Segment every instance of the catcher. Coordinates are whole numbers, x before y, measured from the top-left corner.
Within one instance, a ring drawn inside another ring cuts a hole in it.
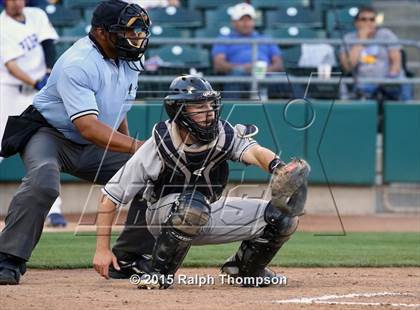
[[[231,125],[226,121],[220,119],[221,94],[213,89],[205,79],[189,75],[176,78],[170,85],[170,94],[164,98],[164,106],[171,119],[156,124],[151,137],[108,183],[103,190],[105,196],[99,208],[97,223],[97,247],[93,262],[95,270],[105,278],[109,278],[109,268],[119,270],[126,268],[124,262],[118,261],[110,249],[110,233],[117,206],[127,204],[139,191],[144,190],[143,196],[148,202],[146,218],[148,228],[156,240],[151,258],[143,257],[133,269],[140,277],[139,288],[168,288],[173,282],[173,277],[183,261],[191,245],[213,244],[242,241],[239,250],[221,268],[222,272],[232,277],[260,278],[265,280],[252,282],[249,286],[268,286],[281,276],[266,267],[298,226],[298,216],[302,214],[307,193],[307,179],[310,169],[304,160],[294,160],[286,165],[271,151],[261,146],[251,138],[258,130],[253,125]],[[229,171],[227,159],[257,166],[272,174],[272,201],[233,197],[222,197],[228,178]]]

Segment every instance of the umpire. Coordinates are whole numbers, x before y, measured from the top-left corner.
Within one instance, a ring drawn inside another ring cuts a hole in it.
[[[21,276],[25,273],[28,260],[41,235],[45,218],[51,206],[60,193],[60,171],[103,185],[118,171],[143,143],[129,136],[126,115],[136,95],[139,73],[143,65],[141,59],[147,48],[150,22],[147,12],[137,4],[131,4],[118,0],[108,0],[100,3],[93,12],[92,29],[88,36],[81,39],[62,55],[54,66],[47,84],[34,99],[33,106],[28,108],[21,116],[9,118],[2,144],[2,155],[6,157],[19,152],[26,166],[26,175],[11,202],[5,222],[5,227],[0,235],[0,284],[18,284]],[[142,246],[149,249],[153,246],[153,239],[148,233],[144,236]],[[134,203],[138,203],[139,199],[134,199]]]

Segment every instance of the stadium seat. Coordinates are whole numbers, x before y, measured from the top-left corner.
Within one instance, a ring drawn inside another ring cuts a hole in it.
[[[221,25],[229,24],[231,21],[230,15],[226,12],[229,7],[224,7],[214,10],[209,10],[205,11],[205,15],[206,27],[209,28],[215,27]]]
[[[29,7],[36,7],[40,8],[44,10],[47,5],[49,5],[49,2],[46,0],[27,0],[26,2],[26,6]]]
[[[317,12],[327,11],[331,9],[337,9],[353,7],[369,6],[372,4],[372,0],[315,0],[317,1],[313,1],[313,6],[314,10],[319,11]]]
[[[196,28],[202,26],[202,18],[201,14],[197,11],[186,9],[184,8],[168,7],[166,8],[155,8],[148,11],[150,17],[152,21],[155,25],[160,25],[185,28]]]
[[[194,36],[197,38],[216,38],[221,35],[229,35],[231,32],[230,24],[229,23],[224,25],[206,28],[197,29]]]
[[[78,23],[79,23],[82,17],[80,11],[66,8],[60,5],[48,5],[45,10],[48,15],[49,19],[54,26],[61,27],[69,27],[74,26]]]
[[[141,80],[142,76],[149,75],[153,76],[162,75],[173,75],[190,74],[194,70],[206,74],[210,73],[211,67],[209,57],[209,52],[205,49],[195,48],[185,45],[167,45],[162,47],[154,49],[149,49],[146,56],[146,60],[152,60],[153,57],[158,57],[161,62],[157,70],[156,71],[148,70],[144,72],[144,74],[140,75],[140,88],[141,98],[161,98],[167,93],[168,87],[168,82],[154,83],[149,83]]]
[[[326,18],[326,28],[328,33],[331,34],[335,32],[346,32],[353,31],[354,27],[353,22],[358,10],[355,6],[350,8],[341,9],[333,10],[328,10]]]
[[[325,38],[326,34],[324,30],[321,30],[303,26],[296,25],[298,26],[293,26],[277,28],[270,29],[265,31],[264,33],[274,38],[284,38],[288,39],[299,38],[306,38],[310,39],[321,38]]]
[[[69,48],[72,46],[72,43],[68,43],[60,42],[55,44],[56,52],[56,60]]]
[[[191,32],[187,29],[183,29],[158,25],[152,25],[151,30],[151,34],[153,38],[187,38],[191,37]]]
[[[170,46],[164,46],[160,48],[154,49],[150,49],[148,52],[148,57],[158,56],[162,59],[164,63],[161,67],[180,69],[185,71],[185,69],[194,68],[210,68],[209,53],[206,49],[195,48],[185,45],[172,45]]]
[[[90,24],[92,19],[94,8],[88,8],[83,10],[83,19],[85,22],[86,23]]]
[[[91,27],[90,25],[83,22],[80,22],[79,24],[73,27],[69,28],[63,28],[62,32],[62,36],[71,37],[81,37],[86,36],[89,32]]]
[[[317,73],[318,68],[302,68],[298,66],[299,60],[302,53],[301,46],[295,46],[282,49],[282,54],[284,66],[287,73],[294,76],[300,76],[309,77],[313,73]],[[306,91],[306,97],[310,98],[323,99],[339,99],[339,84],[333,84],[317,83],[312,81],[309,85],[301,84]],[[332,71],[335,72],[338,70],[333,67]],[[317,78],[317,75],[313,76]]]
[[[206,27],[209,28],[216,26],[226,25],[231,23],[231,18],[229,14],[228,13],[229,9],[233,6],[229,5],[225,5],[215,10],[209,10],[205,11],[205,15]],[[263,26],[262,15],[261,11],[256,11],[256,17],[255,22],[257,27]]]
[[[301,25],[305,25],[309,27],[313,27],[322,28],[322,22],[321,15],[312,10],[308,8],[295,6],[287,7],[274,11],[267,11],[266,13],[265,28],[278,28],[283,26],[286,24]]]
[[[309,7],[311,1],[309,0],[284,0],[280,1],[276,0],[252,0],[252,5],[257,9],[277,9],[280,7],[287,7],[294,6],[305,7]]]
[[[285,69],[290,69],[297,68],[298,64],[301,54],[301,47],[302,46],[299,45],[290,47],[284,48],[282,48],[282,56]]]
[[[197,0],[189,0],[189,8],[195,10],[202,10],[215,9],[221,6],[228,5],[234,5],[240,2],[240,0],[213,0],[209,1]]]
[[[101,2],[100,0],[63,0],[64,7],[78,9],[93,8]]]

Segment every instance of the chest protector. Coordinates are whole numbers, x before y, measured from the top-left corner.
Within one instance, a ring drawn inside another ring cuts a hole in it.
[[[182,150],[178,150],[174,145],[169,132],[171,130],[168,123],[160,122],[155,126],[154,135],[155,142],[158,148],[159,155],[164,165],[163,171],[154,183],[154,193],[157,199],[172,193],[181,193],[187,190],[196,190],[200,192],[211,202],[218,200],[221,196],[228,180],[229,170],[227,160],[230,159],[234,144],[234,130],[230,124],[220,120],[220,133],[216,144],[208,149],[198,152],[187,152]]]

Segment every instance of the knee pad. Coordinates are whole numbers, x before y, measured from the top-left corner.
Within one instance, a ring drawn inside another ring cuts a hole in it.
[[[283,213],[278,209],[274,207],[270,202],[265,209],[264,217],[267,224],[263,234],[262,238],[266,239],[270,242],[277,243],[283,243],[289,239],[292,234],[296,231],[298,224],[298,216],[289,216]]]
[[[181,194],[176,202],[174,203],[173,208],[169,217],[165,224],[172,227],[182,233],[188,236],[193,237],[198,235],[202,227],[208,222],[210,214],[210,206],[205,196],[197,191],[192,192],[188,192]]]
[[[152,259],[152,268],[162,274],[166,275],[175,273],[182,263],[191,245],[193,238],[199,234],[200,230],[208,221],[210,213],[210,207],[204,195],[196,191],[183,193],[174,204],[168,219],[163,223],[163,227],[157,239],[153,250]]]

